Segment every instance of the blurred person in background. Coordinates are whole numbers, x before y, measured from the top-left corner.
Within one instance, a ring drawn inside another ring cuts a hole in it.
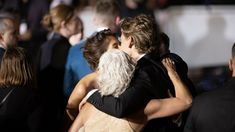
[[[122,18],[129,17],[134,17],[138,15],[143,14],[149,15],[154,18],[154,10],[150,8],[147,7],[148,1],[149,0],[118,0],[119,6],[120,6],[121,16]]]
[[[13,46],[16,46],[18,41],[18,27],[16,17],[17,16],[13,16],[15,15],[8,12],[2,12],[4,11],[0,12],[0,63],[1,65],[1,60],[6,49]]]
[[[47,0],[5,0],[3,9],[6,10],[13,10],[19,14],[19,21],[20,19],[19,26],[19,41],[18,45],[28,50],[29,53],[32,58],[34,63],[36,64],[36,57],[40,48],[41,44],[45,42],[47,38],[47,32],[43,27],[41,23],[42,18],[48,11],[50,2]]]
[[[221,88],[208,92],[202,94],[196,97],[189,114],[184,130],[184,132],[206,132],[210,131],[215,132],[234,132],[235,130],[235,112],[234,114],[235,108],[235,101],[234,103],[235,97],[235,42],[232,47],[232,55],[230,60],[229,61],[229,68],[232,74],[232,76]]]
[[[25,49],[18,47],[8,47],[4,53],[0,67],[0,124],[0,128],[2,132],[12,132],[16,131],[29,132],[41,132],[42,128],[41,124],[42,120],[41,121],[40,104],[37,93],[36,84],[35,73],[33,69],[33,65],[30,56],[27,54]]]
[[[77,30],[79,26],[78,18],[74,12],[74,10],[71,6],[60,4],[49,11],[43,18],[42,22],[45,28],[54,33],[50,39],[42,45],[39,54],[37,73],[38,77],[38,85],[40,92],[43,97],[43,102],[48,111],[45,114],[45,122],[48,126],[48,130],[53,131],[58,131],[61,127],[61,123],[63,123],[64,112],[66,103],[66,100],[63,94],[63,81],[64,77],[65,65],[67,59],[69,48],[72,46],[69,42],[69,38],[73,35],[77,34]]]
[[[159,50],[162,61],[165,58],[169,58],[173,60],[175,65],[176,70],[182,80],[189,89],[189,90],[193,97],[195,97],[197,94],[195,87],[192,81],[191,80],[188,75],[188,66],[186,62],[178,55],[170,51],[170,39],[166,33],[162,32],[160,34],[160,43]],[[173,131],[177,132],[179,131],[179,132],[183,131],[184,126],[188,115],[188,111],[185,111],[184,113],[177,115],[173,116],[173,122],[175,122],[175,128],[178,128]],[[171,92],[174,97],[175,93],[172,89],[171,91]]]

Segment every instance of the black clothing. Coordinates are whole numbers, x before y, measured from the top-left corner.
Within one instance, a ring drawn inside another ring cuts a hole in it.
[[[13,90],[6,99],[4,103],[0,106],[0,131],[3,132],[13,132],[17,131],[26,132],[36,132],[40,131],[41,125],[41,115],[40,110],[41,112],[40,104],[38,100],[38,96],[35,93],[32,88],[22,87],[11,86],[9,87],[0,87],[0,101],[2,101],[5,96],[13,89]]]
[[[165,58],[170,58],[175,62],[175,66],[176,70],[179,75],[181,79],[189,89],[193,97],[195,97],[197,95],[195,87],[193,83],[188,76],[188,67],[186,63],[181,57],[174,53],[167,53],[161,56],[161,60]],[[172,93],[175,91],[171,91]]]
[[[62,36],[58,34],[55,34],[52,38],[43,44],[40,50],[38,69],[38,74],[37,72],[38,80],[38,85],[39,91],[42,96],[44,108],[47,109],[47,113],[45,113],[45,124],[48,124],[48,128],[51,128],[47,131],[58,131],[58,129],[60,129],[63,119],[65,107],[67,103],[67,102],[63,94],[63,84],[65,68],[65,64],[66,62],[69,49],[71,46],[67,39]]]
[[[204,93],[201,95],[195,98],[188,118],[184,129],[184,132],[234,132],[235,130],[235,81],[235,77],[234,77],[226,83],[223,88],[218,89],[210,92]]]

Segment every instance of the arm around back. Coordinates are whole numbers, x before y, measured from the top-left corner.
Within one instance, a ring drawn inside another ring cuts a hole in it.
[[[67,106],[67,110],[66,111],[70,118],[70,119],[75,120],[73,119],[77,116],[79,108],[79,104],[86,95],[90,90],[96,87],[95,84],[96,86],[96,78],[97,74],[95,72],[90,74],[89,74],[83,78],[79,82],[74,89],[70,97],[69,98]]]

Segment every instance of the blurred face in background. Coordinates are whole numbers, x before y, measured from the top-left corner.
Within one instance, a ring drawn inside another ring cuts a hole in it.
[[[7,30],[6,28],[5,30],[2,34],[1,32],[1,41],[3,42],[1,42],[5,48],[17,45],[18,39],[18,31],[17,24],[15,24],[13,20],[9,19],[7,19],[5,20],[8,26]]]
[[[71,36],[76,34],[81,33],[81,28],[82,30],[81,23],[81,22],[77,16],[78,15],[75,15],[66,23],[65,28],[66,28],[68,37],[72,37]]]

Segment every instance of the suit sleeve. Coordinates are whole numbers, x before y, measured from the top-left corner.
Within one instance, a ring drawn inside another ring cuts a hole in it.
[[[101,97],[100,93],[98,91],[96,92],[88,98],[88,102],[95,106],[98,109],[110,115],[120,118],[125,116],[131,113],[135,112],[143,107],[147,104],[150,99],[150,93],[148,89],[152,87],[150,82],[148,74],[140,70],[138,74],[135,74],[135,78],[133,79],[132,80],[131,86],[123,93],[117,98],[116,98],[112,96],[105,96]]]

